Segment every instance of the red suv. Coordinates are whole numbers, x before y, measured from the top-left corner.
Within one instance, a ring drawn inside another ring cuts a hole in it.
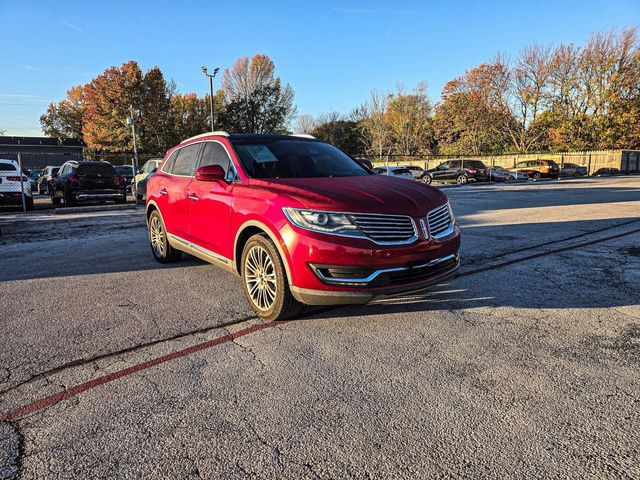
[[[156,260],[163,263],[177,260],[185,252],[239,274],[249,303],[258,316],[267,320],[284,319],[298,312],[302,304],[321,305],[366,303],[376,298],[418,291],[454,276],[459,266],[460,231],[446,197],[441,191],[426,185],[384,175],[374,175],[337,148],[306,135],[266,135],[213,132],[188,139],[168,152],[156,174],[148,179],[146,208],[151,249]]]

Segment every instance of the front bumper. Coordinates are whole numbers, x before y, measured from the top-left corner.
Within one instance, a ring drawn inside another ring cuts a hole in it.
[[[349,304],[366,303],[376,298],[404,294],[422,290],[453,277],[459,266],[460,230],[456,223],[446,236],[436,239],[432,237],[427,238],[419,227],[417,240],[411,244],[386,246],[375,245],[369,240],[340,237],[304,231],[287,225],[280,229],[282,250],[287,261],[290,289],[295,298],[303,303],[312,305]]]
[[[447,257],[453,257],[453,261],[447,264],[447,268],[443,269],[432,275],[415,282],[405,284],[386,288],[367,289],[367,288],[357,290],[345,291],[333,291],[301,288],[293,286],[290,289],[293,296],[299,301],[308,305],[334,305],[357,304],[364,304],[378,299],[417,293],[437,284],[444,282],[455,277],[459,269],[459,256],[456,254]],[[413,267],[398,267],[397,270],[410,271]],[[441,259],[436,259],[436,261],[444,262],[447,260]]]

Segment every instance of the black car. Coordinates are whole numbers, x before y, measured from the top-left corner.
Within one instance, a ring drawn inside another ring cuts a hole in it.
[[[40,176],[37,181],[37,189],[38,193],[42,194],[51,195],[50,187],[51,183],[54,179],[55,175],[59,172],[59,167],[47,166],[42,172]]]
[[[127,191],[131,191],[131,186],[134,176],[134,170],[132,166],[128,165],[121,166],[116,166],[114,167],[117,174],[121,175],[125,179],[127,186]]]
[[[465,184],[471,182],[488,180],[487,168],[483,162],[479,160],[471,160],[455,159],[446,161],[434,168],[426,170],[421,178],[424,183],[430,184],[432,181],[451,182],[455,182],[459,184]]]
[[[31,182],[32,189],[34,192],[37,188],[37,182],[43,171],[44,170],[37,169],[33,169],[35,170],[29,170],[28,172],[28,176]]]
[[[69,161],[62,165],[51,186],[53,204],[58,205],[64,200],[65,206],[70,206],[78,202],[105,201],[114,201],[118,203],[126,203],[126,183],[124,178],[116,172],[115,168],[109,162],[99,161]]]

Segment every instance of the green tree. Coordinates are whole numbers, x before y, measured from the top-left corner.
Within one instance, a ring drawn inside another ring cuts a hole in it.
[[[47,112],[40,117],[40,121],[43,132],[48,136],[59,138],[83,138],[84,87],[80,85],[71,88],[67,91],[66,98],[56,104],[52,103],[47,107]]]
[[[338,119],[328,121],[318,125],[312,130],[311,135],[321,140],[331,144],[351,155],[356,155],[361,151],[362,145],[360,137],[360,129],[357,122],[349,120]]]
[[[280,79],[275,76],[275,65],[267,55],[254,55],[250,60],[246,57],[240,58],[231,69],[225,69],[222,85],[222,90],[226,105],[222,116],[221,123],[234,132],[263,133],[286,131],[289,122],[295,114],[296,109],[293,103],[294,92],[288,84],[283,86]]]

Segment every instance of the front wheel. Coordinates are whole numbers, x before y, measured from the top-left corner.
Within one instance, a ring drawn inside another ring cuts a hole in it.
[[[292,295],[289,288],[283,263],[273,242],[269,239],[261,235],[255,235],[248,240],[243,250],[241,261],[241,271],[245,296],[254,312],[265,321],[283,320],[298,313],[302,306]]]
[[[173,248],[168,241],[166,229],[159,212],[156,210],[151,213],[149,220],[149,240],[154,259],[160,263],[170,263],[178,261],[180,259],[182,252]]]
[[[466,174],[460,174],[456,179],[456,183],[459,184],[463,185],[468,183],[468,178]]]
[[[421,179],[422,183],[429,185],[432,183],[432,177],[429,175],[424,175]]]

